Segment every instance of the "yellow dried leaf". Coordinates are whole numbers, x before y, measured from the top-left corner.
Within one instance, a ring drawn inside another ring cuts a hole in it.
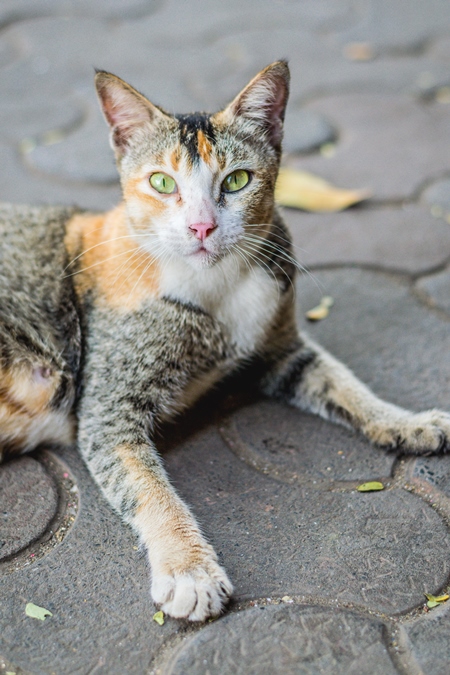
[[[164,625],[165,621],[164,620],[164,615],[163,611],[157,611],[153,616],[153,620],[161,626]]]
[[[384,489],[384,485],[380,482],[374,481],[370,481],[372,482],[367,482],[360,485],[355,489],[360,492],[378,491]]]
[[[27,603],[25,610],[26,615],[32,618],[38,619],[44,621],[47,616],[53,616],[53,614],[48,610],[42,607],[36,605],[32,603]]]
[[[284,167],[280,169],[276,186],[275,197],[278,203],[285,206],[316,212],[332,212],[342,210],[371,196],[371,192],[365,189],[357,190],[348,190],[337,188],[321,178],[309,173]]]
[[[330,307],[334,304],[334,299],[330,296],[323,296],[319,304],[315,307],[309,310],[305,314],[306,318],[310,321],[318,321],[323,319],[328,316]]]
[[[343,47],[343,52],[344,56],[349,60],[354,61],[368,61],[373,59],[375,55],[374,49],[370,43],[364,42],[355,42],[353,43],[349,43]]]
[[[434,596],[431,594],[425,593],[425,597],[427,598],[427,605],[429,608],[433,608],[444,602],[448,600],[450,596],[447,594],[445,594],[441,596]]]

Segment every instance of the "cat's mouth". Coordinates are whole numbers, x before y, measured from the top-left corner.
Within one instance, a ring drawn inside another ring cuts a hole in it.
[[[199,264],[203,267],[204,266],[212,266],[218,259],[220,257],[217,252],[210,249],[202,243],[188,255],[188,258],[197,264]]]

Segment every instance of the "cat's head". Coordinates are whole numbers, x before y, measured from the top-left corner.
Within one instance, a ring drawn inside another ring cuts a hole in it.
[[[263,236],[272,218],[274,188],[280,161],[284,114],[289,90],[289,70],[285,61],[278,61],[261,71],[226,108],[215,114],[198,113],[174,116],[156,106],[120,78],[102,71],[96,74],[96,86],[104,114],[111,129],[111,144],[115,152],[131,231],[143,248],[157,257],[181,256],[196,269],[208,267],[243,245],[246,236]]]

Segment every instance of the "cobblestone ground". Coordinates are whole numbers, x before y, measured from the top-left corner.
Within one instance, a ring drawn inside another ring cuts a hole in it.
[[[286,164],[316,173],[344,188],[370,188],[375,196],[364,205],[333,216],[285,210],[301,261],[312,271],[298,280],[298,319],[327,292],[336,302],[328,319],[307,328],[311,334],[346,363],[379,394],[396,403],[417,410],[435,406],[450,410],[450,3],[446,0],[227,0],[1,0],[0,7],[0,199],[19,202],[79,204],[91,208],[110,208],[120,195],[105,126],[95,100],[92,78],[94,66],[115,72],[169,110],[215,109],[232,97],[259,68],[280,57],[290,58],[293,86],[286,126]],[[105,503],[73,448],[45,451],[7,464],[0,468],[0,674],[176,674],[325,673],[329,675],[447,675],[450,671],[450,601],[426,612],[424,594],[448,592],[450,557],[450,457],[398,458],[378,451],[355,434],[271,402],[223,392],[163,434],[161,446],[173,482],[196,513],[235,585],[235,597],[225,617],[200,627],[168,619],[162,627],[154,621],[145,560],[132,535]],[[54,614],[43,623],[25,615],[27,601],[47,608]],[[354,489],[368,480],[382,480],[385,491],[362,494]]]

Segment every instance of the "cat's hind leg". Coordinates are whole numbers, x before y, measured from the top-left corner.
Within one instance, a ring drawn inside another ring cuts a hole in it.
[[[389,450],[397,450],[403,453],[422,454],[450,451],[450,417],[448,413],[437,410],[414,413],[381,400],[344,365],[312,341],[301,337],[296,339],[265,377],[263,387],[266,393],[306,411],[318,414],[323,417],[360,431],[372,442]]]
[[[55,399],[61,388],[61,382],[64,376],[49,364],[36,360],[35,364],[31,360],[17,363],[8,367],[0,367],[0,461],[5,457],[23,453],[32,450],[44,442],[71,443],[74,438],[74,422],[70,414],[72,395],[65,401],[60,400],[55,405]]]

